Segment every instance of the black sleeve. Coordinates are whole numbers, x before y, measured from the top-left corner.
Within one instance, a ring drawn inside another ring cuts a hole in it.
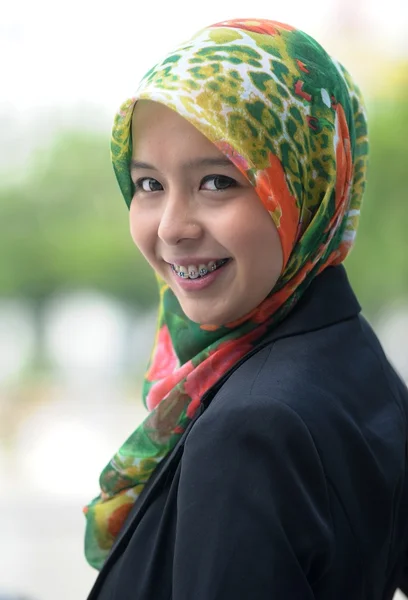
[[[326,571],[333,555],[333,538],[326,481],[318,453],[308,429],[298,415],[290,407],[269,398],[253,397],[248,407],[234,408],[234,398],[230,398],[218,408],[211,406],[197,421],[187,439],[182,462],[179,488],[173,580],[173,600],[288,600],[310,600],[314,598],[313,585]]]

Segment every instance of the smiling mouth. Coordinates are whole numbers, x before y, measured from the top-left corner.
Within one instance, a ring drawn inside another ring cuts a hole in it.
[[[177,276],[181,279],[200,279],[204,278],[213,272],[217,270],[226,264],[232,259],[226,258],[217,261],[213,261],[207,265],[202,265],[198,268],[194,266],[185,267],[179,266],[176,267],[175,265],[171,264],[171,268]]]

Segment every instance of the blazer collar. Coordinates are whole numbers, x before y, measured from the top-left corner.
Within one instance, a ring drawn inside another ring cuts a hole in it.
[[[324,328],[339,322],[353,318],[359,314],[361,308],[351,287],[344,267],[341,265],[327,268],[313,280],[298,302],[284,320],[280,323],[268,334],[248,353],[227,371],[202,397],[201,404],[203,410],[207,408],[218,391],[235,370],[251,356],[277,340],[302,334]]]
[[[271,341],[320,329],[351,318],[359,314],[361,307],[351,287],[344,266],[329,266],[313,280],[291,312],[266,338]]]

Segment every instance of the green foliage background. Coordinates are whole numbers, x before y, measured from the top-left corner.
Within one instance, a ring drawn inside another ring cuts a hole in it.
[[[148,308],[157,302],[155,280],[147,265],[134,246],[129,233],[127,208],[119,193],[110,163],[108,134],[72,132],[59,135],[48,149],[36,153],[27,174],[22,174],[19,183],[0,188],[0,296],[20,296],[40,304],[56,291],[87,287],[110,293],[136,307]],[[371,155],[369,178],[356,245],[346,264],[354,287],[366,313],[371,316],[382,306],[396,297],[408,294],[407,190],[408,152],[408,105],[402,93],[400,97],[370,103],[369,108]]]
[[[128,229],[128,212],[115,181],[110,161],[108,136],[95,133],[70,132],[59,136],[50,148],[37,154],[26,177],[17,185],[0,191],[0,295],[21,296],[41,303],[51,294],[64,289],[91,288],[111,293],[122,299],[144,308],[155,301],[156,285],[147,265],[134,246]]]

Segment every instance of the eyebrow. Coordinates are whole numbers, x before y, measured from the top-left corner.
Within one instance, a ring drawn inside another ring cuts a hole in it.
[[[234,166],[232,162],[227,158],[217,157],[212,158],[208,157],[206,158],[200,158],[193,160],[188,161],[182,164],[181,167],[182,170],[196,169],[202,167],[229,167]],[[130,165],[130,169],[133,170],[139,169],[158,170],[155,166],[145,162],[132,159]]]

